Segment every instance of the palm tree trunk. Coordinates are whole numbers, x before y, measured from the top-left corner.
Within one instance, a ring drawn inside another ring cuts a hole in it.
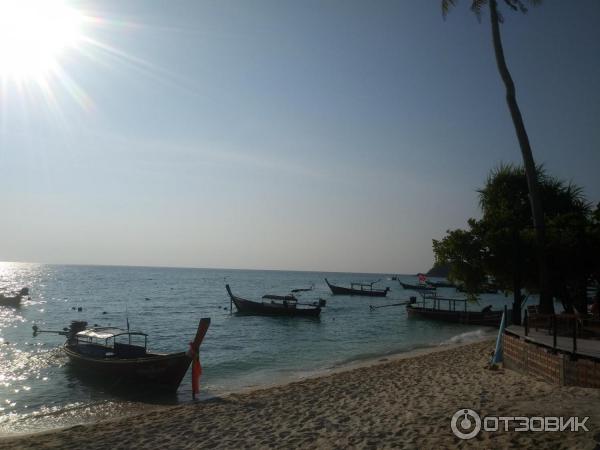
[[[521,325],[521,311],[523,299],[521,292],[522,276],[522,269],[520,237],[519,234],[518,229],[513,229],[512,232],[513,256],[513,301],[512,320],[512,324],[517,325]]]
[[[552,313],[554,309],[552,299],[549,290],[549,277],[547,261],[545,251],[545,231],[543,211],[537,183],[537,172],[530,144],[523,120],[516,98],[515,86],[507,66],[502,45],[499,26],[499,20],[496,0],[490,0],[490,8],[493,42],[498,69],[506,90],[506,99],[521,150],[527,181],[534,228],[536,232],[537,248],[539,269],[540,307],[541,312]]]

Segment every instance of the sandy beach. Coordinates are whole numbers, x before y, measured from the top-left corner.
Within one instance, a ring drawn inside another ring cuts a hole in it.
[[[181,405],[133,416],[46,432],[0,439],[0,448],[50,448],[54,449],[139,448],[491,448],[522,448],[593,449],[600,445],[600,390],[556,386],[507,370],[488,370],[485,366],[494,345],[492,339],[481,342],[435,349],[415,355],[392,357],[351,369],[293,383],[191,404]],[[450,427],[451,417],[459,408],[470,408],[482,415],[513,416],[589,416],[587,432],[482,432],[472,440],[463,441],[454,436]]]

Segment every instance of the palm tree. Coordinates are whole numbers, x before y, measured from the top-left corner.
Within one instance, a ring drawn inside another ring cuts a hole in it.
[[[551,295],[549,291],[549,275],[546,254],[546,240],[543,210],[538,187],[538,176],[530,143],[516,98],[516,92],[514,83],[506,62],[500,32],[500,25],[503,21],[503,17],[498,10],[498,0],[471,0],[471,9],[480,20],[482,8],[487,5],[489,6],[493,43],[498,70],[506,89],[506,99],[520,147],[526,173],[533,224],[535,228],[538,252],[539,275],[540,281],[540,308],[542,312],[551,313],[554,309]],[[526,13],[527,9],[522,0],[502,0],[510,9]],[[442,0],[442,13],[445,18],[450,8],[456,4],[456,0]],[[538,4],[542,0],[529,0],[533,5]]]

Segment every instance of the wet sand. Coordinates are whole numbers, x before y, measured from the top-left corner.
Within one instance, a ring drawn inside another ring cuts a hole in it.
[[[504,448],[524,448],[589,449],[600,448],[600,390],[557,386],[507,370],[490,370],[485,368],[495,342],[487,340],[471,344],[438,348],[432,351],[389,358],[350,369],[285,385],[230,395],[208,401],[163,408],[142,414],[35,434],[0,438],[0,448],[105,449],[208,448]],[[587,423],[590,432],[482,432],[472,440],[462,441],[453,435],[450,425],[452,415],[461,408],[470,408],[484,415],[509,416],[589,416]]]

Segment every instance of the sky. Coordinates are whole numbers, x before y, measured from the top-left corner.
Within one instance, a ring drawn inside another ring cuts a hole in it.
[[[338,0],[108,1],[67,2],[84,20],[78,31],[85,37],[57,52],[53,72],[32,78],[8,75],[0,47],[0,260],[63,263],[408,273],[427,270],[433,263],[431,240],[479,215],[477,193],[491,169],[502,163],[522,161],[495,62],[487,13],[479,24],[464,0],[443,21],[439,1],[360,1]],[[504,10],[503,41],[535,157],[551,174],[582,186],[590,202],[600,202],[600,47],[600,1],[546,1],[525,15]]]

